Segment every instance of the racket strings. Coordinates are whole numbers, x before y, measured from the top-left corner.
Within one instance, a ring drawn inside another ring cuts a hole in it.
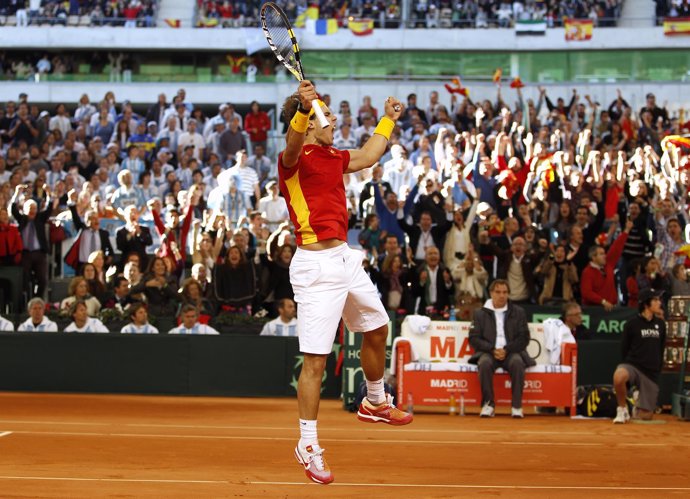
[[[286,25],[282,17],[273,9],[265,9],[265,24],[269,35],[279,55],[291,66],[295,69],[298,69],[298,66],[293,48],[293,43]]]

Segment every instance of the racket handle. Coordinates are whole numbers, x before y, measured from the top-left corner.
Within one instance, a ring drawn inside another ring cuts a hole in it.
[[[328,120],[325,116],[321,108],[317,99],[312,101],[312,107],[320,124],[322,128],[326,128],[330,126],[330,124]]]

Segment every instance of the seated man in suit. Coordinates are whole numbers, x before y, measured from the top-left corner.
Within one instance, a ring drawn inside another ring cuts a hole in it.
[[[526,367],[536,365],[526,352],[530,337],[525,310],[509,302],[509,285],[507,280],[497,279],[489,286],[490,298],[481,309],[475,311],[469,334],[469,342],[476,352],[468,361],[477,365],[483,400],[480,417],[494,417],[494,407],[493,374],[500,366],[510,374],[512,390],[512,418],[524,418],[522,407],[522,394]]]

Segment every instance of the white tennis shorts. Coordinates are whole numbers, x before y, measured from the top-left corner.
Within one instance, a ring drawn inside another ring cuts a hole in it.
[[[290,278],[298,308],[297,314],[300,351],[304,353],[327,354],[331,352],[339,321],[341,316],[349,330],[356,332],[368,332],[387,324],[389,319],[376,288],[362,266],[363,252],[349,248],[346,243],[333,248],[317,251],[297,249],[289,268]]]

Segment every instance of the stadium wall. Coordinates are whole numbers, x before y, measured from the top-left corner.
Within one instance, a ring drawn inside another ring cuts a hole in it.
[[[355,36],[347,29],[341,29],[333,35],[321,36],[301,30],[296,30],[301,49],[336,50],[475,50],[479,51],[534,50],[553,50],[576,49],[580,50],[651,49],[655,48],[674,49],[690,48],[690,37],[669,37],[664,35],[662,27],[636,28],[617,27],[613,28],[595,28],[591,41],[566,42],[564,28],[547,29],[543,36],[516,36],[513,29],[378,29],[368,36]],[[5,50],[16,48],[33,48],[43,50],[105,48],[115,50],[173,50],[206,51],[257,50],[267,47],[260,28],[214,29],[136,29],[105,27],[96,28],[38,27],[2,27],[0,31],[0,43]]]
[[[70,334],[23,333],[0,334],[0,391],[115,393],[263,397],[295,396],[297,379],[303,363],[296,338],[264,337],[244,335],[198,336]],[[620,358],[620,344],[618,340],[590,340],[578,343],[578,384],[610,384],[613,372]],[[338,353],[335,349],[328,359],[322,392],[325,398],[338,398],[341,390],[340,379],[334,374]],[[662,375],[660,403],[670,403],[670,395],[677,381],[677,374]]]

